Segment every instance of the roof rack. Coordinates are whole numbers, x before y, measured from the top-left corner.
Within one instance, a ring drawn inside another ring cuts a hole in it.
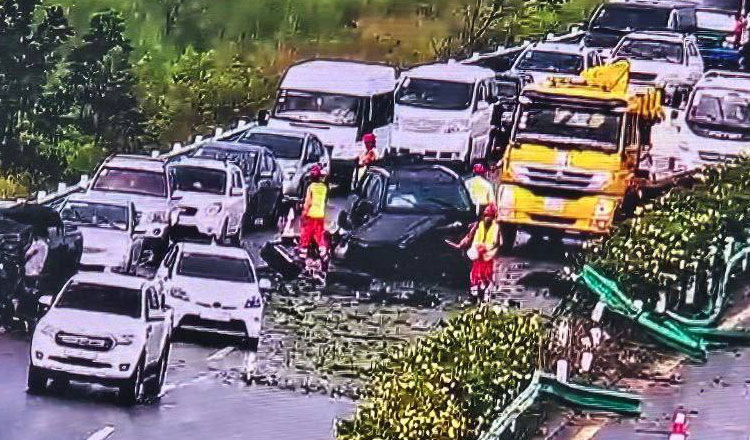
[[[725,71],[712,69],[704,73],[703,79],[716,78],[727,78],[746,79],[750,79],[750,72]]]

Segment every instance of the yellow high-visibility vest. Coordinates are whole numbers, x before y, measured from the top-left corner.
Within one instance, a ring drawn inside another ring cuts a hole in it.
[[[313,218],[325,218],[325,212],[327,193],[327,187],[325,184],[318,182],[313,182],[308,188],[307,196],[310,201],[310,205],[307,214],[308,217]]]
[[[480,221],[474,236],[472,246],[483,245],[487,248],[495,247],[498,239],[499,228],[499,224],[493,220],[489,228],[486,228],[484,221]]]
[[[466,186],[470,194],[471,199],[476,206],[488,205],[490,203],[494,202],[494,195],[492,185],[491,183],[482,177],[478,176],[474,176],[466,180]]]

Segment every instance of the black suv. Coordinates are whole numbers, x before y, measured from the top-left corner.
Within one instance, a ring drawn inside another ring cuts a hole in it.
[[[588,47],[609,48],[614,47],[623,36],[633,31],[674,31],[684,33],[694,33],[697,28],[696,9],[697,5],[693,3],[672,1],[616,0],[611,2],[600,5],[594,13],[588,25],[586,34],[583,40],[584,44]]]

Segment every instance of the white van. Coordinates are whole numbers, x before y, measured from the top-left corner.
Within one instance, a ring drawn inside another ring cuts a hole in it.
[[[376,135],[379,154],[389,146],[389,136],[393,115],[393,94],[398,73],[395,68],[384,64],[335,60],[309,60],[289,67],[280,83],[277,100],[267,125],[272,128],[302,131],[314,134],[324,143],[332,159],[331,176],[335,181],[345,183],[352,177],[356,159],[365,150],[361,140],[363,135],[371,132]]]
[[[415,153],[422,154],[427,159],[446,161],[463,161],[469,164],[473,161],[486,159],[490,137],[492,108],[495,101],[495,72],[486,68],[451,62],[419,66],[401,74],[395,96],[395,117],[391,138],[391,151],[400,154]]]
[[[695,86],[684,112],[673,111],[673,124],[678,131],[677,144],[681,158],[686,161],[689,169],[721,162],[738,157],[743,152],[750,153],[750,74],[735,72],[711,70],[705,73]]]

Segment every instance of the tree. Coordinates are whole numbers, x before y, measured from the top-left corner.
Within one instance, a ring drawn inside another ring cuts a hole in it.
[[[125,21],[119,12],[110,10],[94,15],[90,22],[90,28],[87,34],[83,36],[82,42],[72,50],[68,57],[69,69],[68,77],[66,81],[67,92],[73,99],[78,115],[78,122],[83,132],[93,134],[97,145],[104,142],[117,151],[132,151],[144,133],[143,124],[144,120],[134,92],[136,81],[129,58],[133,49],[129,40],[125,35]]]
[[[0,156],[2,164],[6,168],[16,166],[24,157],[20,136],[21,130],[33,128],[37,106],[43,94],[49,73],[53,71],[59,61],[59,49],[73,34],[62,8],[58,6],[40,8],[41,0],[0,0],[0,90],[0,143],[3,147]]]

